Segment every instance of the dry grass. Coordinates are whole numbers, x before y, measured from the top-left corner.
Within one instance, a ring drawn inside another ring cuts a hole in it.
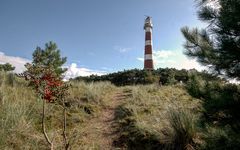
[[[46,148],[42,143],[44,143],[44,139],[39,131],[36,130],[35,126],[38,121],[40,114],[35,112],[39,112],[41,108],[41,104],[40,101],[37,101],[35,95],[31,89],[26,87],[26,85],[20,80],[12,78],[12,83],[14,82],[16,86],[9,85],[8,76],[2,73],[0,74],[1,81],[0,90],[1,94],[0,109],[0,134],[1,136],[0,141],[1,149],[27,149],[31,147],[35,147]]]
[[[173,146],[178,142],[177,138],[182,133],[191,137],[186,138],[186,143],[182,142],[185,146],[188,144],[192,144],[188,138],[196,138],[196,134],[195,121],[193,121],[193,118],[197,120],[198,115],[201,111],[201,104],[199,100],[195,99],[188,95],[186,91],[180,86],[166,86],[160,87],[156,85],[147,85],[143,86],[139,85],[140,86],[132,86],[126,87],[126,89],[132,91],[132,95],[126,99],[126,102],[118,112],[116,115],[123,116],[125,117],[120,117],[119,122],[122,123],[123,133],[123,137],[127,139],[126,143],[131,147],[139,146],[140,150],[145,148],[150,149],[160,148],[171,149],[177,149]],[[185,113],[178,113],[180,112],[187,112]],[[187,123],[190,126],[186,126]],[[125,112],[125,116],[123,115]]]
[[[41,121],[42,101],[37,98],[33,90],[29,87],[27,87],[27,83],[23,80],[9,74],[1,73],[0,76],[0,136],[1,134],[0,143],[0,149],[48,149],[47,145],[41,131]],[[72,87],[69,89],[70,94],[67,98],[68,106],[67,115],[68,137],[69,137],[72,149],[79,149],[79,147],[83,147],[87,149],[90,149],[97,146],[90,144],[88,145],[84,137],[84,133],[87,126],[89,126],[88,121],[98,115],[106,105],[106,101],[108,100],[108,94],[116,88],[109,83],[104,83],[88,84],[81,82],[79,83],[72,83]],[[62,149],[62,138],[61,134],[62,116],[61,118],[62,108],[59,104],[47,104],[47,116],[46,114],[47,130],[51,139],[54,138],[55,149]]]
[[[191,140],[197,137],[197,132],[195,126],[188,126],[185,124],[194,124],[198,117],[198,113],[202,110],[199,100],[195,99],[188,95],[182,87],[176,87],[168,86],[160,87],[156,85],[140,85],[136,86],[116,87],[108,82],[87,83],[81,82],[73,82],[69,91],[70,93],[66,100],[67,110],[67,134],[70,140],[71,149],[103,149],[105,143],[109,143],[108,139],[99,140],[99,138],[112,138],[102,134],[112,127],[104,124],[114,113],[118,124],[124,128],[120,130],[120,134],[126,139],[119,139],[119,143],[130,149],[134,146],[148,149],[159,149],[163,144],[165,148],[172,148],[179,138],[186,133],[190,137],[187,143],[182,142],[185,146],[189,144],[194,146],[196,142]],[[0,149],[48,149],[47,144],[41,132],[41,121],[42,101],[37,98],[34,92],[27,84],[24,80],[8,74],[0,73]],[[51,139],[54,138],[55,149],[62,149],[62,138],[61,134],[62,116],[62,107],[57,104],[48,104],[46,112],[47,126],[47,130]],[[120,99],[124,104],[120,106],[113,101],[115,99]],[[179,113],[170,113],[181,111],[187,112],[185,117]],[[115,111],[115,107],[118,107]],[[179,122],[173,121],[178,120]],[[186,130],[186,132],[181,131]]]

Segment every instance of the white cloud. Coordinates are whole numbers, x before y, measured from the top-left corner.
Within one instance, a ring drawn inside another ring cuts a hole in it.
[[[8,63],[12,64],[15,68],[14,72],[19,73],[21,73],[26,69],[24,65],[29,62],[32,62],[29,60],[24,58],[13,56],[8,56],[6,55],[2,52],[0,52],[0,62],[1,64]]]
[[[171,51],[163,50],[159,51],[153,51],[153,55],[156,59],[161,58],[167,58],[171,56],[172,56],[176,55]]]
[[[164,64],[175,64],[176,62],[177,61],[173,60],[173,56],[177,55],[172,51],[166,50],[157,50],[155,51],[154,49],[153,54],[154,66],[160,66]]]
[[[194,59],[190,59],[181,52],[183,51],[175,50],[155,50],[157,51],[153,51],[153,57],[154,67],[157,68],[164,68],[166,67],[180,69],[192,69],[194,68],[200,71],[206,69],[206,68],[202,66]],[[144,61],[144,58],[140,57],[139,57],[136,59],[142,62]]]
[[[71,78],[74,78],[80,76],[89,76],[93,74],[96,75],[102,75],[107,73],[105,71],[93,70],[85,68],[82,68],[78,67],[76,63],[72,63],[71,65],[66,68],[68,69],[67,72],[65,74],[65,78],[63,79],[68,80]]]
[[[125,48],[118,46],[114,46],[114,49],[120,52],[120,53],[124,53],[129,51],[133,49],[131,48]]]
[[[143,62],[144,60],[144,58],[140,57],[139,57],[136,59]]]
[[[79,76],[88,76],[93,74],[100,75],[106,74],[106,71],[90,70],[92,69],[83,68],[79,68],[76,63],[72,63],[71,65],[66,68],[68,69],[67,72],[65,74],[65,80]],[[18,73],[22,73],[26,69],[24,65],[31,62],[32,61],[24,58],[14,56],[10,56],[6,55],[2,52],[0,52],[0,64],[9,63],[16,67],[14,71],[14,72]]]
[[[177,69],[195,69],[199,71],[206,70],[207,68],[202,66],[194,59],[190,59],[185,57],[184,59],[183,57],[183,60],[179,62],[174,64],[173,66]]]

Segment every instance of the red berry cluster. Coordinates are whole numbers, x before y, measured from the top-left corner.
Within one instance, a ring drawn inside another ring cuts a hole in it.
[[[57,98],[60,93],[59,89],[64,84],[62,80],[61,80],[56,77],[55,77],[50,73],[45,73],[44,75],[39,78],[37,78],[33,79],[33,83],[38,93],[42,95],[42,98],[48,102],[52,102]]]

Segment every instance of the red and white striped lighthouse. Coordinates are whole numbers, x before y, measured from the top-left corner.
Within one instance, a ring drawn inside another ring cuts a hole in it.
[[[144,26],[145,34],[145,46],[144,61],[144,69],[148,70],[152,70],[154,69],[153,66],[152,51],[152,29],[153,25],[152,24],[151,17],[147,16],[149,17],[146,17]]]

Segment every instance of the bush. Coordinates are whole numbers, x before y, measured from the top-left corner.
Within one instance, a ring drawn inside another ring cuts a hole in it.
[[[206,131],[207,129],[207,133],[206,133],[204,138],[205,142],[206,143],[202,145],[202,149],[209,150],[214,150],[212,149],[221,150],[227,150],[225,149],[234,150],[239,150],[240,148],[240,143],[239,134],[233,132],[229,126],[223,127],[225,128],[213,127],[207,126]]]
[[[199,76],[195,74],[191,74],[188,81],[186,85],[188,91],[191,95],[195,97],[200,98],[202,97],[204,93],[204,89],[205,83],[203,79]]]
[[[207,145],[207,149],[237,149],[234,147],[239,147],[240,143],[240,102],[240,86],[238,85],[222,82],[218,80],[202,80],[197,76],[193,76],[189,81],[186,87],[191,95],[198,98],[202,99],[204,111],[203,116],[201,121],[203,126],[211,126],[212,135],[208,132],[206,140]],[[226,142],[220,142],[224,140]],[[234,144],[235,146],[230,147]]]

